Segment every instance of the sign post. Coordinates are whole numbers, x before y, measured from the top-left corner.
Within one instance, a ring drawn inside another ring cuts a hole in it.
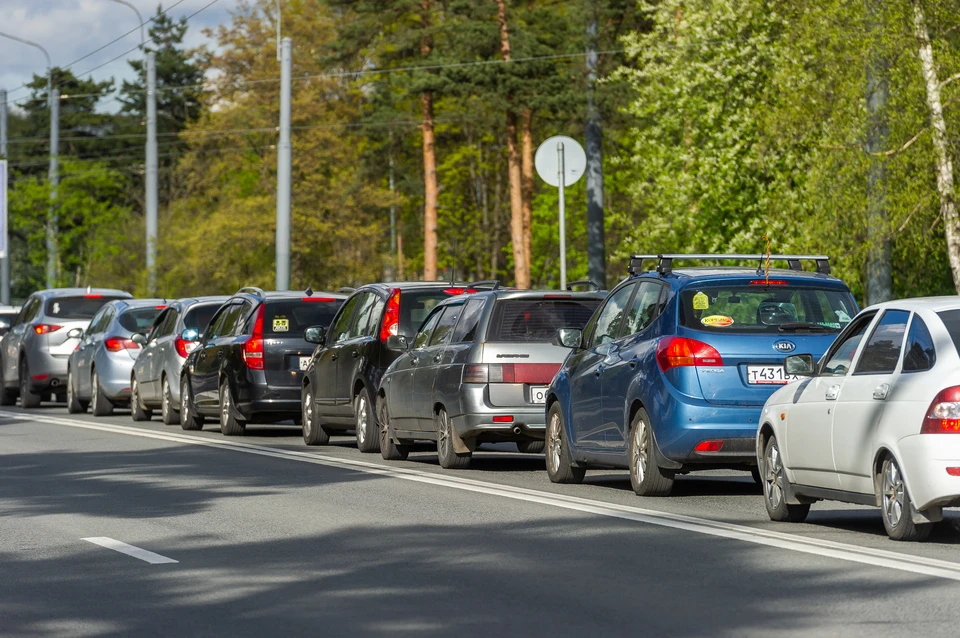
[[[0,163],[0,258],[2,271],[2,282],[0,282],[0,303],[6,305],[10,303],[9,268],[10,258],[9,252],[8,229],[8,161],[4,158]]]
[[[564,136],[554,136],[544,141],[539,147],[535,156],[535,164],[538,174],[545,183],[558,188],[559,207],[560,289],[566,289],[566,243],[565,220],[565,187],[576,183],[583,176],[586,164],[586,157],[582,146],[574,139]]]

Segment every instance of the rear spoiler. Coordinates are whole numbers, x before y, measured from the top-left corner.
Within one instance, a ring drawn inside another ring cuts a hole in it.
[[[767,262],[786,261],[789,269],[796,271],[803,271],[801,261],[814,261],[816,265],[816,273],[830,275],[829,257],[824,255],[740,254],[642,254],[631,256],[628,271],[632,275],[643,271],[643,261],[657,261],[656,272],[661,276],[669,274],[673,271],[672,260],[693,261],[750,261],[758,263],[758,270],[762,270]]]

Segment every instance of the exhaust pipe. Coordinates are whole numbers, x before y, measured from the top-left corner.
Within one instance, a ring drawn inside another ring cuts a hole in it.
[[[513,427],[513,433],[516,435],[520,435],[522,432],[522,430],[520,426],[518,425]]]
[[[56,387],[60,385],[60,383],[59,379],[55,378],[51,380],[51,387]]]

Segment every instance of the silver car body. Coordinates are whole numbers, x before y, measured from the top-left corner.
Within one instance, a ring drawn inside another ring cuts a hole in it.
[[[576,292],[493,290],[449,299],[438,305],[425,320],[409,350],[396,360],[385,372],[379,395],[385,402],[389,428],[395,440],[401,443],[419,439],[436,440],[435,417],[441,407],[446,411],[455,432],[468,446],[485,441],[543,441],[545,428],[544,392],[570,350],[555,341],[557,329],[567,327],[582,328],[606,294],[598,292]],[[568,312],[546,312],[524,323],[524,308],[548,307],[552,304],[564,304]],[[488,371],[488,382],[469,382],[465,368]],[[576,317],[571,325],[564,325],[563,317]],[[517,304],[530,304],[513,311]]]
[[[68,306],[57,300],[70,299],[83,299],[85,307],[93,309],[113,299],[127,299],[133,297],[129,293],[115,289],[66,288],[37,291],[25,301],[11,329],[0,341],[0,373],[2,377],[2,389],[8,393],[19,392],[20,377],[19,372],[22,366],[30,373],[29,386],[32,391],[41,392],[49,391],[60,395],[64,392],[69,357],[81,340],[75,329],[86,330],[95,311],[77,313],[67,312]],[[56,330],[45,332],[41,326],[56,326]]]
[[[105,305],[91,321],[78,346],[69,358],[69,370],[74,392],[80,401],[89,401],[92,395],[94,371],[100,384],[100,390],[109,401],[115,404],[124,404],[129,401],[131,373],[136,359],[141,349],[139,345],[131,344],[134,334],[144,334],[154,322],[156,312],[142,325],[135,325],[124,318],[148,309],[159,311],[167,306],[163,299],[114,300]],[[119,339],[128,345],[113,351],[106,347],[109,339]]]
[[[138,390],[142,403],[148,408],[157,408],[161,406],[163,381],[167,381],[171,397],[172,408],[178,409],[180,401],[180,374],[185,358],[178,352],[177,342],[185,329],[196,329],[200,335],[207,329],[206,321],[197,322],[201,319],[209,319],[223,303],[231,298],[227,296],[207,296],[209,297],[186,298],[171,302],[168,306],[157,318],[144,346],[137,357],[133,370],[138,384]],[[186,348],[192,348],[194,344]]]

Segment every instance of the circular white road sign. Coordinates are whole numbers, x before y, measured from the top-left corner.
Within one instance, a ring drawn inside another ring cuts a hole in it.
[[[553,136],[544,141],[537,150],[535,156],[535,165],[538,175],[548,184],[555,187],[559,187],[559,157],[558,146],[562,144],[564,156],[565,176],[564,183],[566,187],[576,183],[582,176],[585,170],[586,160],[584,149],[576,140],[566,136]]]

